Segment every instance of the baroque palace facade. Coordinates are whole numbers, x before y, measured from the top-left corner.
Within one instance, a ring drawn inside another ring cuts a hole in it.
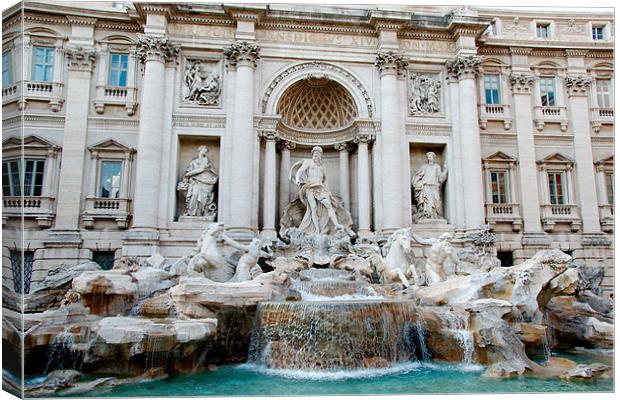
[[[289,170],[321,145],[330,188],[352,214],[354,230],[360,239],[381,240],[397,229],[408,227],[428,237],[449,231],[461,237],[487,223],[495,234],[498,256],[504,265],[521,262],[543,248],[559,248],[585,264],[607,266],[604,287],[613,286],[613,120],[613,12],[546,12],[466,7],[420,6],[345,7],[287,5],[103,3],[26,2],[5,10],[3,18],[3,284],[12,290],[26,292],[53,267],[92,259],[107,267],[121,256],[149,256],[157,252],[172,260],[188,254],[208,222],[221,221],[233,237],[275,239],[284,209],[297,192]],[[414,182],[432,151],[438,165],[439,219],[421,218]]]

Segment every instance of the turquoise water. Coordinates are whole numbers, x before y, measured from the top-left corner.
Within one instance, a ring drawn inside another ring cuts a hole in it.
[[[465,366],[445,364],[412,362],[390,369],[327,373],[306,373],[298,371],[283,371],[269,370],[248,364],[224,366],[213,372],[203,372],[176,376],[163,380],[93,391],[81,396],[113,397],[138,396],[142,397],[159,396],[224,396],[261,395],[266,396],[289,395],[335,395],[445,393],[503,393],[526,392],[609,392],[613,390],[613,380],[607,379],[592,383],[565,382],[557,379],[549,380],[530,378],[498,379],[483,377],[484,368],[476,366]]]

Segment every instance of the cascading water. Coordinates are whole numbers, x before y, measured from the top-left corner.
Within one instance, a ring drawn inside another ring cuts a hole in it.
[[[462,363],[468,365],[472,364],[474,360],[474,342],[473,333],[468,328],[469,323],[468,322],[467,316],[446,312],[441,314],[441,318],[447,332],[454,336],[458,341],[463,353],[463,359]]]
[[[320,370],[333,371],[345,369],[372,368],[383,368],[418,359],[416,355],[416,347],[421,358],[429,356],[423,339],[425,334],[422,326],[416,322],[417,313],[412,302],[388,300],[377,294],[368,283],[353,280],[351,274],[345,271],[326,269],[303,270],[293,286],[301,292],[303,301],[297,302],[265,302],[258,305],[254,332],[250,346],[249,359],[251,363],[278,369]]]

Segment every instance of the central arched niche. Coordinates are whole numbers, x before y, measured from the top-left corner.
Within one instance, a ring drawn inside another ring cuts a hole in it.
[[[277,107],[277,112],[281,117],[281,122],[286,126],[295,130],[308,131],[322,131],[339,130],[352,125],[358,115],[356,104],[349,91],[339,83],[326,77],[308,77],[295,82],[286,89],[279,101]]]

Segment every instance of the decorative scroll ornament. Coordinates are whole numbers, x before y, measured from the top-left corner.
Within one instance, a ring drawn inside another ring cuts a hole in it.
[[[516,93],[531,93],[531,89],[533,84],[534,84],[535,80],[534,76],[527,74],[520,74],[514,73],[510,75],[509,79],[512,90]]]
[[[228,47],[224,48],[224,55],[228,61],[230,66],[235,66],[240,63],[248,63],[252,66],[256,66],[256,61],[260,58],[259,54],[260,48],[258,45],[244,41],[239,42],[234,42]]]
[[[220,76],[206,69],[205,65],[198,59],[193,61],[188,61],[184,75],[184,83],[188,94],[184,98],[185,101],[201,105],[210,106],[219,105],[219,101],[221,90]]]
[[[92,49],[86,49],[79,47],[69,47],[64,50],[68,63],[69,70],[91,71],[93,66],[96,59],[96,52]]]
[[[567,76],[565,79],[566,88],[567,88],[569,95],[573,96],[582,95],[588,95],[589,90],[592,80],[590,77],[582,76]]]
[[[480,66],[482,59],[478,56],[459,56],[453,60],[446,61],[446,66],[450,75],[455,78],[473,77],[479,72]]]
[[[411,74],[410,85],[409,110],[411,115],[420,115],[435,114],[440,112],[440,104],[441,82],[438,75],[434,74]]]
[[[376,58],[375,65],[378,69],[380,73],[386,73],[391,72],[402,73],[408,64],[408,63],[401,54],[395,52],[390,50],[391,51],[382,51],[378,53]]]
[[[147,34],[139,34],[138,37],[139,40],[137,52],[137,56],[140,62],[144,63],[149,60],[156,60],[166,62],[173,60],[178,54],[179,50],[178,46],[172,45],[166,36],[158,36]]]

